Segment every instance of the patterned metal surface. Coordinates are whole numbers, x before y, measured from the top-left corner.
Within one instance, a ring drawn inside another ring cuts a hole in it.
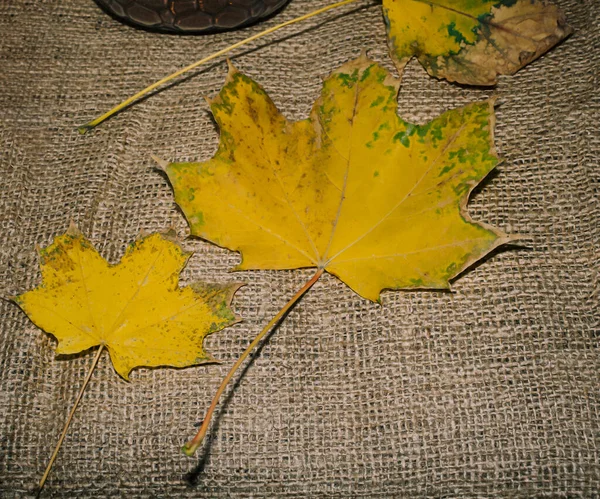
[[[271,14],[290,0],[95,0],[109,12],[120,18],[136,25],[163,31],[178,32],[201,32],[232,29],[254,22]]]

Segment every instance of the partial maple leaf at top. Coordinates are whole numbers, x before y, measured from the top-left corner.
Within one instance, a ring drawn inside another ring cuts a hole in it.
[[[388,34],[388,40],[391,56],[400,71],[415,56],[432,76],[470,85],[495,85],[498,75],[512,75],[572,33],[572,29],[566,22],[564,14],[554,5],[542,0],[383,0],[383,8]]]
[[[384,17],[388,34],[388,43],[392,57],[400,72],[415,55],[431,75],[464,84],[477,85],[494,85],[499,74],[513,74],[521,68],[537,58],[574,31],[566,22],[564,14],[555,6],[543,0],[382,0]],[[128,98],[107,112],[78,128],[79,132],[84,134],[118,112],[126,108],[152,91],[180,76],[231,51],[288,26],[345,6],[366,0],[339,0],[335,2],[269,28],[220,50],[161,79]],[[377,5],[381,0],[368,1],[366,5]]]
[[[365,299],[378,300],[382,289],[447,289],[450,280],[498,246],[512,239],[500,230],[470,219],[466,207],[470,191],[499,163],[493,143],[494,110],[493,101],[480,102],[445,113],[425,125],[410,124],[397,116],[398,82],[382,67],[362,56],[336,70],[324,82],[322,92],[307,120],[288,122],[259,85],[231,67],[225,87],[210,105],[222,135],[216,156],[204,163],[177,163],[163,164],[174,190],[176,203],[182,208],[193,234],[242,254],[240,269],[286,269],[317,267],[337,276]]]
[[[142,238],[130,245],[120,263],[112,265],[102,258],[87,239],[72,225],[65,234],[57,237],[52,244],[40,252],[42,279],[40,286],[13,299],[35,324],[58,339],[57,354],[75,354],[97,346],[107,347],[117,374],[127,379],[131,370],[139,366],[155,367],[160,366],[182,367],[201,364],[214,360],[203,348],[204,338],[209,334],[232,324],[238,320],[228,306],[239,285],[198,283],[184,288],[178,288],[178,278],[190,255],[184,252],[179,245],[162,235],[154,234]]]

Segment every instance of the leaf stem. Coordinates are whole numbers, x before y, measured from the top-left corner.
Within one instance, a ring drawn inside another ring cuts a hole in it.
[[[68,417],[60,437],[38,486],[37,496],[38,498],[46,481],[56,458],[64,440],[70,424],[81,399],[94,371],[97,365],[104,348],[104,344],[101,344],[96,354],[77,397],[73,407]]]
[[[360,0],[342,0],[280,24],[275,26],[235,43],[177,71],[147,87],[126,100],[99,117],[78,128],[79,133],[84,134],[98,125],[113,115],[155,89],[164,84],[203,64],[223,55],[233,50],[288,26],[340,7]]]
[[[219,387],[206,414],[202,424],[198,432],[195,437],[184,445],[182,449],[185,454],[192,457],[202,443],[206,435],[214,412],[221,396],[225,390],[228,384],[240,366],[248,356],[266,335],[285,315],[299,300],[318,280],[322,276],[324,269],[320,268],[313,276],[286,304],[261,331],[249,345],[229,371]]]

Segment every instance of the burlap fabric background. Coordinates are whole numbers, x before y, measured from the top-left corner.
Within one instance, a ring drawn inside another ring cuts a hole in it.
[[[129,384],[115,374],[107,356],[102,357],[43,494],[47,497],[592,497],[600,491],[599,206],[598,6],[594,0],[561,0],[561,4],[576,31],[570,39],[514,77],[503,77],[495,91],[465,88],[432,79],[415,63],[406,70],[399,101],[401,115],[423,122],[448,109],[496,94],[503,104],[498,110],[497,145],[505,161],[473,198],[470,210],[475,218],[527,236],[524,248],[499,251],[456,281],[454,294],[427,292],[385,292],[382,307],[361,299],[335,278],[325,277],[301,302],[257,356],[220,411],[208,446],[193,460],[180,454],[180,445],[192,435],[224,373],[254,335],[310,275],[311,271],[249,272],[234,276],[249,283],[238,293],[233,306],[245,322],[209,338],[206,346],[224,364],[190,369],[136,369]],[[115,262],[140,231],[161,231],[173,226],[184,239],[188,229],[165,179],[152,169],[151,153],[172,160],[208,159],[217,147],[217,134],[202,97],[217,93],[227,71],[224,63],[215,64],[126,111],[84,137],[74,129],[154,80],[242,37],[240,32],[201,37],[161,36],[123,26],[103,13],[91,0],[0,1],[0,187],[0,286],[4,296],[28,290],[39,282],[34,244],[45,245],[73,219],[107,259]],[[92,358],[90,352],[65,360],[54,358],[54,341],[31,324],[15,305],[0,300],[0,496],[27,497],[39,479]],[[292,28],[234,57],[235,64],[263,84],[287,117],[305,118],[320,89],[320,78],[367,47],[372,57],[389,67],[380,6],[350,8]],[[184,284],[200,277],[224,282],[239,256],[198,240],[185,240],[185,247],[196,252],[181,279]],[[329,0],[293,0],[288,8],[264,27],[326,4]]]

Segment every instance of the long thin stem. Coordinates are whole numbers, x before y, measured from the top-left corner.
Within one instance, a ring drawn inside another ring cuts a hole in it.
[[[265,336],[285,315],[296,302],[314,285],[324,272],[324,269],[320,268],[313,276],[286,304],[261,331],[249,345],[229,371],[219,387],[206,414],[202,424],[198,432],[194,438],[183,446],[182,450],[186,455],[191,456],[195,453],[202,443],[204,439],[211,421],[212,416],[220,399],[228,384],[238,369],[244,361]]]
[[[233,44],[206,57],[158,81],[132,96],[101,116],[78,128],[79,132],[83,134],[97,126],[105,120],[150,92],[164,84],[203,64],[219,57],[233,50],[288,26],[340,7],[360,0],[343,0],[311,12],[280,24]]]
[[[38,488],[37,496],[39,496],[46,481],[56,458],[64,440],[73,417],[86,388],[97,365],[104,348],[104,344],[101,344],[96,354],[77,397],[73,407],[72,408],[57,444],[52,454],[43,476],[40,481]]]

